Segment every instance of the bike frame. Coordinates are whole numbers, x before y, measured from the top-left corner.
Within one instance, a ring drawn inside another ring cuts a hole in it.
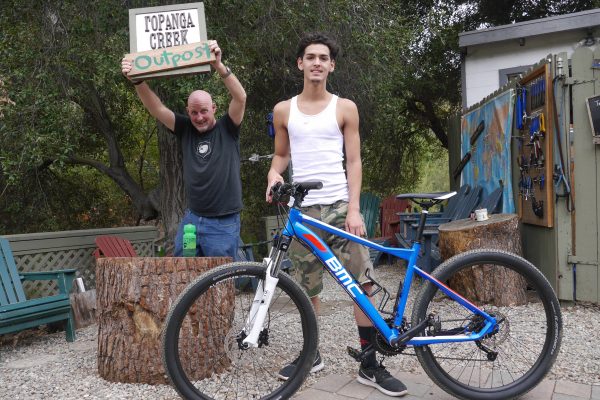
[[[496,319],[451,289],[442,282],[416,266],[421,244],[416,240],[410,249],[386,247],[332,226],[304,214],[297,208],[291,206],[288,220],[284,229],[282,235],[299,240],[309,248],[334,278],[338,284],[342,286],[356,304],[360,308],[386,340],[390,344],[396,343],[402,336],[397,327],[401,327],[411,285],[415,274],[416,274],[438,286],[443,293],[473,313],[479,315],[485,319],[485,326],[479,331],[466,334],[446,336],[416,336],[402,344],[418,346],[443,343],[471,341],[479,340],[493,331],[497,324]],[[361,286],[342,264],[323,240],[305,225],[311,226],[360,244],[408,261],[408,266],[392,327],[388,325],[377,309],[371,302],[369,296],[365,294]]]

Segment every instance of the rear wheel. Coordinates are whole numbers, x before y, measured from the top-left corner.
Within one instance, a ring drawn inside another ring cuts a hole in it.
[[[318,335],[316,318],[310,301],[301,288],[286,273],[281,273],[257,348],[245,348],[242,342],[245,337],[244,328],[254,297],[253,284],[240,284],[264,280],[266,269],[261,263],[236,262],[213,269],[190,284],[173,305],[166,320],[163,336],[163,356],[165,368],[175,388],[184,399],[260,399],[289,398],[300,387],[309,371],[316,354]],[[277,379],[278,371],[299,356],[296,370],[287,381]]]
[[[454,287],[459,294],[497,319],[499,330],[480,341],[473,341],[430,345],[415,347],[416,354],[425,371],[436,384],[449,393],[462,399],[507,399],[520,396],[539,384],[552,366],[558,354],[562,333],[562,321],[558,299],[549,283],[540,271],[523,258],[507,252],[494,250],[476,250],[453,257],[437,268],[432,275],[441,282],[451,287],[456,280],[461,279],[460,273],[481,274],[486,282],[498,287],[508,275],[522,283],[518,305],[495,306],[489,300],[481,301],[475,293]],[[433,314],[440,321],[427,331],[429,336],[463,334],[482,322],[480,318],[442,293],[436,285],[427,281],[416,300],[412,318],[413,325]]]

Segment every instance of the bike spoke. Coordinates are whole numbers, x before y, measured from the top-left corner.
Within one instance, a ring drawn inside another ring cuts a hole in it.
[[[246,347],[242,344],[248,328],[248,318],[255,296],[255,292],[242,290],[236,287],[236,282],[251,282],[259,277],[255,274],[265,270],[260,267],[253,273],[247,274],[247,264],[243,264],[240,274],[224,274],[208,281],[211,285],[199,291],[180,317],[182,322],[177,335],[180,339],[174,351],[182,369],[172,364],[175,371],[188,378],[196,393],[215,399],[231,399],[268,398],[271,393],[293,393],[302,381],[294,382],[295,387],[285,390],[291,382],[279,380],[277,376],[279,370],[285,366],[305,350],[305,343],[316,343],[316,337],[310,342],[305,342],[305,335],[310,333],[304,326],[306,311],[312,312],[310,302],[300,287],[287,278],[284,285],[279,282],[274,291],[271,306],[265,317],[265,322],[258,340],[258,347]],[[305,305],[300,307],[293,296],[304,296]],[[186,390],[188,384],[184,381],[180,384]]]
[[[457,257],[437,271],[436,278],[452,287],[452,278],[456,276],[456,282],[463,285],[463,270],[480,278],[490,277],[487,283],[493,286],[495,277],[513,275],[516,282],[523,282],[524,295],[519,295],[518,299],[525,299],[525,303],[498,306],[492,305],[493,298],[478,302],[476,289],[469,289],[467,299],[490,315],[494,316],[498,322],[498,327],[475,343],[471,341],[428,345],[415,350],[427,373],[434,377],[448,391],[461,397],[484,397],[492,399],[500,399],[524,393],[540,381],[539,374],[534,378],[530,378],[536,368],[547,368],[547,364],[556,358],[556,354],[548,355],[547,349],[552,341],[561,336],[550,331],[549,310],[555,312],[559,309],[556,298],[552,293],[546,280],[531,264],[508,253],[496,251],[478,252],[474,251]],[[463,334],[471,330],[470,325],[476,333],[483,327],[483,319],[443,294],[435,284],[428,283],[417,300],[413,314],[413,324],[431,315],[440,316],[429,329],[428,337]],[[553,308],[549,308],[551,300],[555,302]],[[479,262],[471,262],[466,260],[483,260]],[[511,394],[505,394],[504,390],[509,390]],[[549,357],[550,361],[541,362]]]

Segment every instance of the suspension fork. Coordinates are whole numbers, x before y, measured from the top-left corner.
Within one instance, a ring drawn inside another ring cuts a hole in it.
[[[262,260],[267,265],[265,279],[259,281],[251,307],[248,316],[244,330],[247,335],[242,343],[246,348],[251,347],[258,347],[258,339],[260,334],[263,330],[265,321],[273,296],[276,287],[279,280],[279,275],[281,263],[286,254],[292,239],[287,236],[280,236],[272,248],[268,257]]]

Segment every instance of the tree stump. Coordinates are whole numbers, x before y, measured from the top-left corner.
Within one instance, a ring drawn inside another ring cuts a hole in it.
[[[171,306],[187,285],[203,273],[219,265],[231,262],[231,257],[181,258],[164,257],[160,258],[114,258],[98,258],[96,266],[96,284],[98,331],[98,369],[100,376],[109,381],[128,383],[168,384],[162,362],[161,334],[164,322]],[[226,313],[231,313],[233,308],[229,301],[218,303],[204,304],[200,307],[193,306],[185,323],[190,325],[190,329],[184,329],[180,341],[180,348],[189,358],[181,362],[193,377],[200,379],[213,372],[203,369],[204,361],[223,353],[225,349],[215,347],[204,353],[198,351],[198,340],[205,340],[222,345],[223,341],[211,341],[213,335],[224,336],[230,327],[223,324],[211,330],[202,328],[211,325],[206,322]],[[234,294],[232,284],[231,301]]]
[[[493,214],[485,221],[463,219],[440,225],[439,230],[439,246],[442,259],[445,260],[455,255],[470,250],[485,248],[498,249],[521,255],[522,251],[518,216],[514,214]],[[526,283],[521,276],[510,270],[496,268],[492,265],[484,265],[481,269],[471,270],[467,269],[456,275],[448,284],[451,288],[472,301],[499,306],[526,304]]]

